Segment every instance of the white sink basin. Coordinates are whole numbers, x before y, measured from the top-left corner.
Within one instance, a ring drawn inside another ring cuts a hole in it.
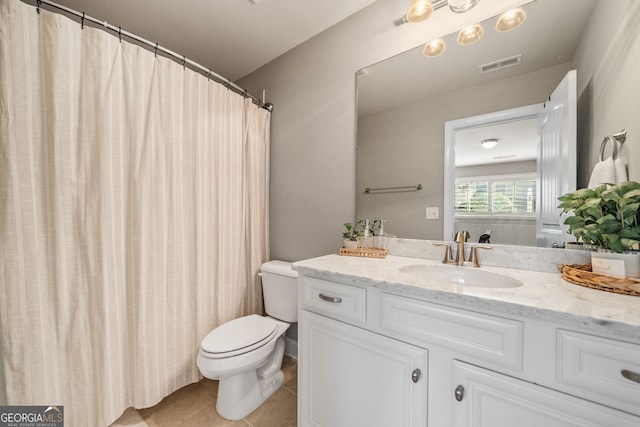
[[[493,288],[512,288],[524,285],[521,281],[508,276],[496,273],[484,271],[473,267],[463,267],[451,265],[410,265],[401,267],[400,271],[422,279],[431,281],[448,282],[452,284],[472,287]]]

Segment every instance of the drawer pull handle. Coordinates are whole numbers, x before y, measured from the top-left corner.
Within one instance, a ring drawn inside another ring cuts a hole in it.
[[[640,383],[640,374],[625,369],[621,371],[621,375],[625,378],[634,382],[639,383]]]
[[[338,297],[333,297],[325,295],[321,293],[320,292],[319,297],[320,299],[327,302],[332,303],[340,303],[342,302],[342,298]]]
[[[464,388],[462,385],[458,385],[455,390],[454,394],[455,398],[458,402],[462,401],[464,397]]]

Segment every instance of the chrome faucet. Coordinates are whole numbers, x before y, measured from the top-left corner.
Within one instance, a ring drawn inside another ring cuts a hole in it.
[[[470,236],[468,231],[464,230],[456,233],[454,239],[457,245],[456,256],[454,261],[457,265],[462,266],[464,265],[465,257],[465,244]]]

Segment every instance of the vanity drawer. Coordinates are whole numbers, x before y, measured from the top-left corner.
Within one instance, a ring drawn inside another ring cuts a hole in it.
[[[486,362],[518,370],[522,370],[523,336],[523,322],[473,312],[384,293],[382,299],[381,329],[391,332],[396,336],[409,338],[414,343],[431,344],[450,349],[458,353],[469,356],[465,360],[472,362]]]
[[[629,412],[640,415],[640,345],[576,332],[558,329],[557,333],[558,347],[558,355],[556,378],[562,388],[572,394]]]
[[[350,286],[318,279],[307,277],[303,277],[302,282],[302,308],[320,314],[339,320],[345,321],[349,323],[362,325],[366,324],[366,290],[355,286]]]

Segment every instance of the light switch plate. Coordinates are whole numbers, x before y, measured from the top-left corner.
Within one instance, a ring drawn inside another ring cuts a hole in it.
[[[427,207],[426,210],[426,219],[431,220],[435,220],[439,219],[439,208],[437,207]]]

